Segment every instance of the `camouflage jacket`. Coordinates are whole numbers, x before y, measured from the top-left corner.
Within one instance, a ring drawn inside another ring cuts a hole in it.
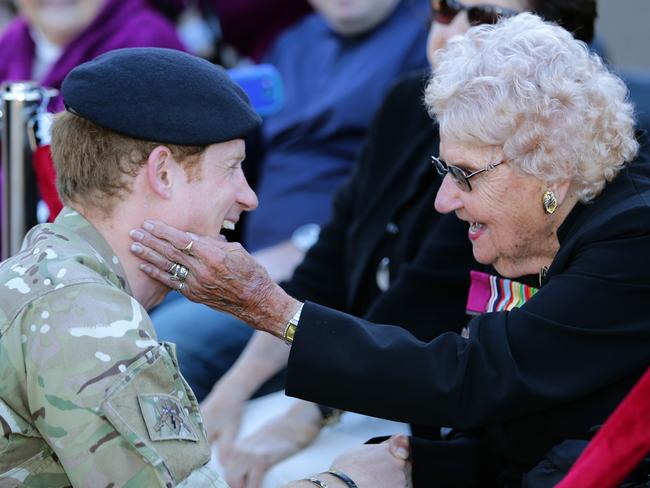
[[[74,486],[105,487],[196,486],[226,487],[225,483],[206,466],[210,453],[196,399],[179,372],[173,345],[157,342],[155,332],[146,311],[132,296],[123,268],[107,243],[89,222],[72,209],[64,208],[55,223],[36,226],[26,237],[20,252],[0,265],[0,467],[0,487],[25,486],[53,487]]]

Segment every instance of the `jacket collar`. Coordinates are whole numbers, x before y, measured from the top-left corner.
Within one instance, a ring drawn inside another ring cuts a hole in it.
[[[113,250],[103,237],[93,225],[93,224],[75,210],[69,207],[64,207],[55,220],[54,224],[69,230],[73,233],[82,238],[92,247],[100,261],[110,270],[107,277],[109,281],[130,295],[134,296],[128,282],[125,271]]]

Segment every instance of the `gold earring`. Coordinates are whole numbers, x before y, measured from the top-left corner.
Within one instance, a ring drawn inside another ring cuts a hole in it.
[[[552,214],[556,211],[558,204],[557,197],[553,191],[546,191],[543,195],[542,201],[544,209],[547,214]]]

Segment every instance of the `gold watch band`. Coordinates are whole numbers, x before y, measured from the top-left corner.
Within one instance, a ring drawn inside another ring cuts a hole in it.
[[[301,303],[299,307],[295,313],[286,325],[283,334],[283,338],[286,344],[291,345],[294,339],[295,334],[300,318],[302,310],[304,303]]]

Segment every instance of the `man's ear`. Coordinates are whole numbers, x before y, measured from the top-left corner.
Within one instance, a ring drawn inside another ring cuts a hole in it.
[[[150,153],[146,162],[146,178],[152,192],[164,199],[168,199],[171,197],[177,163],[174,159],[169,148],[162,145],[154,148]]]

